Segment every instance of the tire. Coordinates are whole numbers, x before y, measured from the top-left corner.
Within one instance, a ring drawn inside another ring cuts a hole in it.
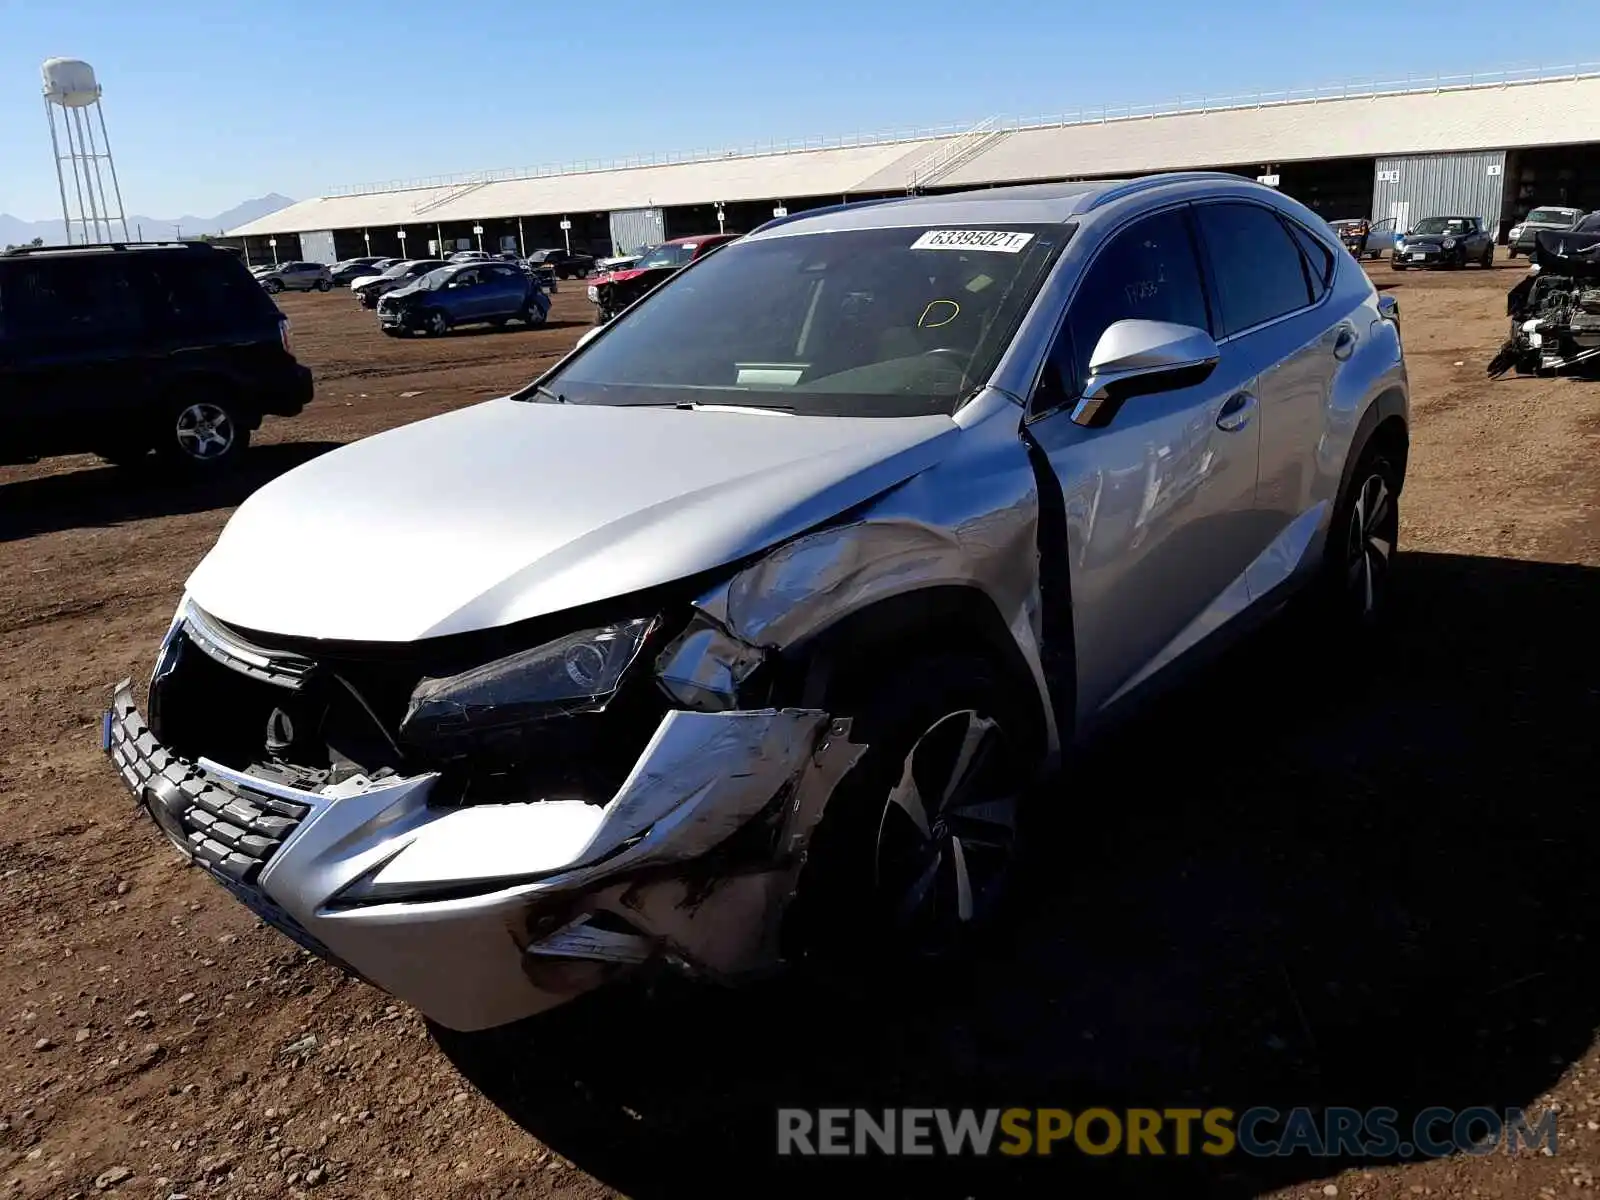
[[[1486,249],[1478,264],[1485,269],[1493,269],[1493,264],[1494,248],[1492,244]]]
[[[323,293],[329,293],[332,289],[333,285],[330,280],[325,279],[317,281],[316,290]]]
[[[279,280],[268,280],[264,285],[264,289],[268,294],[275,295],[282,293],[284,289],[283,284]]]
[[[1391,259],[1391,268],[1395,271],[1404,271],[1408,269],[1406,265],[1402,263],[1397,259]]]
[[[1508,246],[1508,258],[1514,260],[1519,257],[1519,252],[1515,246]]]
[[[424,332],[429,336],[443,336],[449,332],[451,327],[451,322],[448,316],[441,310],[428,310],[425,316]]]
[[[166,407],[156,446],[157,453],[170,465],[192,474],[213,474],[233,465],[248,447],[251,432],[244,413],[231,397],[215,393],[195,391],[181,396]]]
[[[529,328],[535,328],[543,326],[547,319],[547,313],[539,309],[537,305],[530,305],[524,309],[519,319]]]
[[[1323,630],[1343,639],[1359,638],[1385,625],[1391,605],[1393,559],[1398,542],[1400,476],[1382,448],[1370,445],[1363,450],[1330,523],[1319,586],[1322,614],[1328,623]]]
[[[957,959],[979,944],[1000,918],[1017,846],[1022,789],[1029,777],[1020,749],[1021,721],[998,670],[976,654],[931,655],[885,676],[845,684],[827,703],[832,713],[853,718],[851,740],[868,748],[835,790],[813,836],[784,931],[785,954],[793,960],[851,974],[914,963]],[[961,749],[970,735],[980,750],[964,757]],[[918,798],[951,796],[949,804]],[[953,794],[949,787],[953,773],[961,775]]]

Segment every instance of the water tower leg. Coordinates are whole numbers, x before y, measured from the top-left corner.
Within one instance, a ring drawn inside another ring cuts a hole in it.
[[[73,173],[78,215],[77,222],[81,227],[83,245],[91,242],[83,196],[83,185],[79,168],[79,150],[74,140],[72,123],[67,111],[63,108],[63,123],[68,149],[67,157]],[[71,239],[69,226],[69,244]]]
[[[62,209],[67,244],[72,245],[71,218],[66,195],[59,144],[54,118],[54,109],[47,98],[44,103],[49,124]]]
[[[97,242],[106,240],[101,229],[101,219],[94,195],[93,179],[90,174],[93,162],[87,150],[88,143],[85,133],[80,109],[72,109],[72,115],[77,128],[81,165],[84,178],[84,189],[87,201],[87,213],[92,217],[94,229],[94,240]]]
[[[111,225],[111,216],[110,209],[106,202],[103,177],[101,171],[101,157],[98,145],[93,132],[93,119],[92,114],[85,118],[87,140],[90,150],[90,163],[92,170],[92,189],[98,193],[98,211],[103,214],[105,226],[105,240],[110,241],[113,236]]]
[[[114,160],[111,153],[102,107],[98,101],[93,105],[102,129],[102,142],[105,148],[105,155],[112,179],[117,208],[117,216],[122,228],[124,241],[128,239],[125,210],[120,192],[120,186],[117,176]]]

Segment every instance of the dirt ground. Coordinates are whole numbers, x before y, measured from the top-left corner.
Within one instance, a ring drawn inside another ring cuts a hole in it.
[[[436,1040],[415,1014],[309,958],[178,861],[132,804],[98,749],[97,716],[116,679],[144,676],[185,577],[253,487],[336,444],[504,392],[532,376],[587,326],[581,283],[564,285],[549,328],[393,342],[344,294],[283,297],[299,356],[317,372],[319,398],[301,418],[268,423],[239,478],[215,487],[157,486],[80,457],[0,472],[0,1197],[572,1197],[811,1192],[855,1182],[860,1165],[779,1163],[772,1154],[776,1105],[1355,1105],[1557,1108],[1560,1152],[1379,1164],[1305,1158],[1143,1161],[1075,1157],[925,1174],[891,1163],[871,1173],[882,1195],[1560,1196],[1586,1194],[1600,1160],[1595,781],[1600,611],[1600,383],[1482,376],[1504,330],[1503,297],[1520,268],[1399,276],[1382,264],[1373,276],[1399,298],[1414,390],[1414,445],[1403,506],[1401,609],[1394,634],[1374,663],[1354,671],[1281,629],[1077,764],[1029,876],[1012,940],[963,985],[845,996],[774,987],[727,995],[676,988],[608,993],[493,1038]],[[306,572],[383,568],[351,557]]]

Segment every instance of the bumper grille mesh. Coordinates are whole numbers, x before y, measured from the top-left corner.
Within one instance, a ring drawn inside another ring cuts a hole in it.
[[[106,750],[131,792],[149,801],[152,813],[168,833],[181,842],[194,857],[237,883],[251,882],[309,811],[309,806],[255,793],[245,794],[211,778],[160,746],[133,704],[129,689],[119,689],[107,714]]]

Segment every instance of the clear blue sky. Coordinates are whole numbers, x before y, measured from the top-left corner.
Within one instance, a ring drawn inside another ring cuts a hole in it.
[[[97,69],[127,209],[150,216],[208,215],[272,190],[302,199],[335,184],[669,150],[731,146],[766,139],[1071,111],[1084,103],[1156,101],[1187,94],[1534,65],[1542,48],[1560,46],[1568,62],[1600,59],[1594,0],[1541,0],[1534,8],[1469,0],[1346,0],[1310,5],[1254,0],[1045,3],[1041,0],[817,0],[796,4],[549,3],[501,0],[278,0],[275,4],[156,0],[0,0],[0,211],[33,220],[56,216],[59,207],[39,89],[38,64],[49,56],[84,57]]]

